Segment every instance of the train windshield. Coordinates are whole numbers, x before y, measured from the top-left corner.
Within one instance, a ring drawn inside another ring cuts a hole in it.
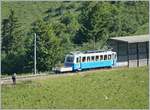
[[[74,61],[74,57],[70,56],[67,56],[66,61],[67,62],[73,62]]]

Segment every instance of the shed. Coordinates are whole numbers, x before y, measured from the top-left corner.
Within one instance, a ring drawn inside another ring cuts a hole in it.
[[[113,51],[117,52],[118,62],[118,66],[121,66],[136,67],[148,65],[149,61],[149,35],[137,35],[135,36],[130,36],[118,37],[114,37],[109,39],[109,44]]]

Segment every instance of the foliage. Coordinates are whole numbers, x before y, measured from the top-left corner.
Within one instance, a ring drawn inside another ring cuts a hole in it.
[[[146,14],[148,11],[148,6],[147,2],[142,2],[141,7],[139,2],[84,2],[81,8],[81,13],[79,17],[79,21],[81,25],[81,27],[78,32],[75,38],[75,42],[77,43],[81,43],[88,42],[91,40],[93,40],[95,42],[99,42],[100,48],[103,48],[104,45],[106,45],[106,41],[111,37],[121,36],[134,35],[140,26],[148,22],[148,14]],[[143,18],[140,17],[144,16],[143,17]],[[142,31],[141,34],[143,34]]]
[[[37,55],[38,71],[49,71],[55,65],[59,63],[63,63],[65,55],[71,51],[80,50],[107,49],[107,40],[111,37],[124,36],[129,35],[148,34],[149,25],[149,9],[149,5],[148,1],[85,1],[71,1],[53,2],[43,1],[45,2],[29,1],[2,1],[2,72],[11,74],[13,72],[31,72],[33,68],[33,54],[34,33],[37,32],[38,33],[37,44]]]
[[[139,68],[122,68],[115,70],[108,70],[93,72],[88,72],[80,74],[75,74],[72,76],[64,76],[55,77],[53,76],[46,79],[35,80],[22,82],[23,83],[18,83],[14,88],[13,85],[2,85],[2,108],[9,109],[37,109],[35,108],[42,109],[55,109],[53,108],[62,109],[119,109],[148,109],[149,102],[148,101],[148,74],[148,67],[141,67]]]
[[[137,35],[141,34],[145,34],[149,32],[149,24],[147,23],[143,25],[142,25],[139,27],[138,28],[136,32],[134,33]]]
[[[55,66],[56,62],[60,60],[61,51],[62,51],[60,39],[56,36],[55,36],[52,25],[50,23],[46,23],[40,20],[39,20],[33,24],[33,32],[37,34],[37,62],[38,60],[37,65],[37,67],[39,71],[51,70],[51,68]]]
[[[8,18],[9,19],[4,19],[2,23],[2,55],[3,53],[2,62],[2,72],[13,72],[22,71],[24,64],[23,66],[24,62],[23,64],[24,60],[24,57],[26,50],[24,46],[24,36],[23,36],[24,34],[22,30],[21,25],[18,23],[17,18],[16,16],[15,18],[14,11],[12,10],[10,10],[10,14]],[[23,63],[20,63],[21,62]]]

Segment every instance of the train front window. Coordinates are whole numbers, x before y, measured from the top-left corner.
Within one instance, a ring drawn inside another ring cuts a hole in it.
[[[66,60],[66,62],[73,62],[74,58],[70,56],[68,56]]]
[[[117,57],[117,55],[113,53],[112,55],[112,59],[116,59]]]

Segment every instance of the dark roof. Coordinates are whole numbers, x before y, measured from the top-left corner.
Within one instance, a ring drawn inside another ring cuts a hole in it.
[[[113,40],[125,42],[130,43],[145,42],[148,42],[149,40],[149,35],[135,35],[137,36],[132,36],[118,37],[114,37],[110,39]]]

